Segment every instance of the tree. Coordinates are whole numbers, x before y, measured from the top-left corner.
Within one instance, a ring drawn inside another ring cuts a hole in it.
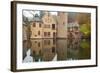
[[[86,37],[90,37],[91,31],[91,29],[90,24],[82,24],[80,27],[80,33],[81,31],[84,35],[82,36]]]

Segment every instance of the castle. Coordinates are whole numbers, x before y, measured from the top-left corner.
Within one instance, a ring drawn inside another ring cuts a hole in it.
[[[41,10],[40,15],[36,14],[35,15],[33,19],[33,21],[32,21],[27,25],[29,26],[25,26],[23,23],[24,26],[22,27],[24,28],[23,30],[24,34],[23,32],[23,37],[24,39],[31,38],[31,39],[38,38],[67,38],[67,27],[68,21],[67,23],[68,18],[67,13],[63,12],[58,12],[57,15],[51,15],[50,12],[46,11],[42,11]]]

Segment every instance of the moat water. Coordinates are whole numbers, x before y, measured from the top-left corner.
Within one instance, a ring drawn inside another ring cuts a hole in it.
[[[91,43],[90,39],[30,39],[30,41],[25,41],[24,39],[23,44],[23,62],[40,62],[44,61],[42,62],[47,61],[60,61],[73,60],[77,60],[90,59],[91,57]]]

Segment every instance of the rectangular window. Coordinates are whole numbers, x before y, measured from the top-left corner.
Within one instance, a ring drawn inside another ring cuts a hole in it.
[[[35,23],[33,23],[33,27],[36,27]]]
[[[57,43],[56,42],[55,38],[54,40],[53,38],[53,44]]]
[[[40,41],[38,44],[38,47],[40,47]]]
[[[55,53],[55,47],[52,47],[52,53]]]
[[[41,23],[40,22],[39,27],[41,27]]]
[[[48,37],[50,37],[50,32],[48,32]]]
[[[48,45],[50,45],[50,40],[48,40]]]
[[[53,32],[53,38],[57,37],[56,36],[56,32]]]
[[[56,28],[55,29],[55,24],[52,24],[52,29],[55,30]]]
[[[38,35],[40,35],[40,31],[38,31]]]
[[[46,40],[44,40],[44,44],[46,45]]]
[[[44,34],[45,38],[47,35],[47,33],[45,31]]]

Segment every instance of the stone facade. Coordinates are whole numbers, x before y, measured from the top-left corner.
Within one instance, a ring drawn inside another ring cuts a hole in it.
[[[45,10],[43,15],[43,12],[41,16],[40,16],[36,14],[35,15],[34,19],[33,20],[30,24],[30,31],[31,29],[30,33],[31,31],[30,38],[67,38],[67,13],[59,12],[58,11],[58,15],[51,15],[50,12],[46,11]]]
[[[43,32],[43,38],[55,38],[56,37],[56,33],[57,31],[56,30],[57,26],[57,22],[55,21],[54,16],[49,13],[50,12],[45,12],[45,13],[42,18],[43,24],[43,30],[42,28]]]

